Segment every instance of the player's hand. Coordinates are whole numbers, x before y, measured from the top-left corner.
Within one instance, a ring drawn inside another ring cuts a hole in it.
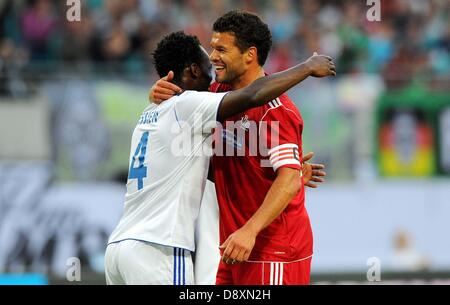
[[[325,179],[319,177],[324,177],[326,176],[326,172],[324,170],[326,165],[322,164],[314,164],[306,163],[314,156],[314,152],[310,152],[303,156],[302,174],[303,176],[304,185],[309,187],[312,188],[317,188],[317,184],[315,183],[321,183],[325,181]]]
[[[182,92],[182,89],[171,82],[174,77],[174,72],[170,71],[167,76],[164,77],[157,81],[151,88],[149,94],[149,100],[155,104],[159,104],[175,95],[176,94]]]
[[[223,254],[222,255],[222,261],[227,264],[231,264],[240,263],[246,261],[249,257],[252,250],[254,246],[256,238],[256,234],[242,227],[229,236],[227,239],[219,248]]]
[[[313,55],[306,62],[306,63],[309,68],[311,72],[311,76],[317,77],[336,76],[336,70],[335,65],[331,57],[323,55],[318,55],[315,51]]]

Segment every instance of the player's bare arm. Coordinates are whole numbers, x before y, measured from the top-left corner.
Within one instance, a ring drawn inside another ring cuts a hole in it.
[[[240,90],[250,89],[240,94],[245,94],[258,93],[256,96],[251,94],[250,99],[243,106],[240,100],[234,100],[240,97],[233,97],[230,101],[230,105],[226,105],[223,111],[225,118],[253,107],[260,106],[275,98],[295,85],[302,81],[309,76],[317,77],[336,76],[336,69],[331,57],[315,53],[307,60],[289,69],[257,80],[248,87]],[[181,92],[181,88],[171,83],[170,80],[173,79],[173,72],[169,72],[167,76],[157,81],[152,87],[149,94],[150,101],[158,104],[178,93]],[[240,108],[235,113],[234,109],[230,111],[228,108],[233,108],[236,106]],[[261,84],[268,87],[262,91],[260,82]],[[287,89],[279,91],[283,88]]]
[[[263,203],[251,218],[247,222],[244,226],[229,236],[225,242],[220,247],[223,251],[222,260],[226,263],[242,262],[248,259],[255,243],[256,236],[265,228],[276,219],[296,195],[301,187],[300,170],[289,168],[281,168],[277,170],[277,176],[266,196]]]
[[[305,79],[309,76],[320,77],[332,76],[336,75],[335,66],[331,58],[327,56],[315,54],[306,61],[295,66],[287,70],[257,79],[247,87],[237,90],[231,92],[225,96],[218,110],[217,119],[221,121],[231,116],[255,107],[261,106],[270,101],[276,98]]]

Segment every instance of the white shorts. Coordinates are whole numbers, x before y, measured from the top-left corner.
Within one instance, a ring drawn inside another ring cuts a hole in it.
[[[193,264],[190,251],[183,249],[160,245],[143,241],[131,240],[126,240],[115,243],[108,244],[105,255],[105,271],[106,281],[108,285],[123,285],[127,284],[136,285],[193,285],[194,281]]]

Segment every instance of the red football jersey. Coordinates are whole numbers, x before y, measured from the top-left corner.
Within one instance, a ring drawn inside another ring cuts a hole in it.
[[[220,213],[220,240],[221,244],[234,232],[245,224],[263,203],[264,199],[276,177],[276,170],[283,167],[295,168],[301,170],[303,120],[298,110],[288,96],[284,94],[278,98],[258,108],[254,108],[229,118],[222,124],[223,130],[215,132],[215,153],[212,164],[214,173],[216,191]],[[281,261],[286,262],[298,260],[312,255],[312,232],[308,215],[304,205],[305,193],[303,183],[300,191],[279,216],[257,236],[255,245],[248,261]],[[215,83],[210,86],[210,91],[215,92],[229,91],[230,87],[224,84]],[[255,142],[259,143],[255,150]],[[234,155],[230,156],[230,150]]]

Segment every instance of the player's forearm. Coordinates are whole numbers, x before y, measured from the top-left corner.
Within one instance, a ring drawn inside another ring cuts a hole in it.
[[[303,62],[287,70],[268,76],[259,79],[254,82],[248,87],[246,89],[253,91],[248,94],[251,95],[251,103],[257,106],[260,106],[276,98],[311,75],[312,71],[307,62]]]
[[[261,106],[276,98],[289,89],[311,75],[312,71],[308,63],[304,62],[288,70],[268,76],[263,77],[256,80],[253,83],[246,87],[229,93],[224,99],[219,107],[218,113],[217,117],[219,121],[230,116],[237,114],[252,108]]]
[[[256,235],[260,232],[276,219],[296,195],[301,187],[301,182],[299,170],[290,169],[286,168],[281,170],[268,192],[261,206],[247,222],[244,226],[247,229],[251,231]]]

